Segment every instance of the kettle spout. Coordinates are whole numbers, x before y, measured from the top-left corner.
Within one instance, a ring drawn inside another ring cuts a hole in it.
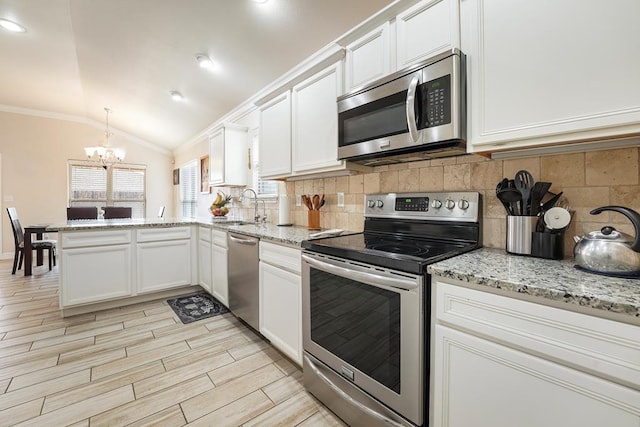
[[[575,243],[576,243],[580,242],[583,238],[582,236],[573,236],[573,239]]]

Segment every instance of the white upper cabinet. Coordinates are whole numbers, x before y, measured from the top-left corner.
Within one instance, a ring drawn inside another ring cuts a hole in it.
[[[397,69],[401,69],[407,66],[451,49],[460,47],[459,0],[424,0],[396,16],[397,51]]]
[[[248,174],[248,130],[246,127],[230,124],[226,124],[213,132],[209,138],[209,183],[213,186],[243,186],[247,184]]]
[[[337,160],[338,135],[337,120],[337,97],[342,91],[342,80],[341,63],[335,63],[292,88],[292,173],[298,173],[312,171],[324,171],[340,167],[344,162]]]
[[[260,174],[263,179],[285,177],[291,173],[291,99],[290,90],[287,91],[268,102],[260,107],[260,136],[259,140],[260,148]]]
[[[467,55],[469,127],[468,134],[472,151],[491,151],[507,148],[517,148],[598,138],[608,138],[640,132],[640,57],[639,53],[640,27],[640,2],[633,0],[567,2],[551,0],[494,2],[478,0],[461,0],[462,51]]]
[[[392,70],[391,62],[390,43],[390,26],[389,21],[385,23],[359,39],[351,43],[346,46],[345,71],[345,94],[353,89],[389,74]]]

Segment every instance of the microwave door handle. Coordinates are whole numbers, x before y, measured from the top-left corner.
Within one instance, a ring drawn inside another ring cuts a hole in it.
[[[406,117],[409,131],[412,142],[418,142],[419,137],[415,115],[415,99],[417,87],[419,83],[419,76],[414,76],[411,81],[409,87],[407,91],[406,104]]]

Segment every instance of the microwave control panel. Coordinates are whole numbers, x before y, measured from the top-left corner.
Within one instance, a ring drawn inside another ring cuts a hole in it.
[[[428,128],[451,123],[451,75],[444,76],[424,83],[419,86],[420,93],[419,97],[423,100],[423,106],[422,116],[420,121],[423,125],[422,128]]]

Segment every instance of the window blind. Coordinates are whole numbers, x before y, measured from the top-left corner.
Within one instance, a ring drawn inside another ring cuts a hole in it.
[[[197,202],[198,184],[198,161],[195,160],[180,168],[180,203],[182,216],[188,218],[195,218],[197,214]]]
[[[112,190],[113,206],[132,207],[132,217],[136,218],[145,216],[145,171],[140,169],[112,167]]]
[[[73,207],[78,206],[106,206],[107,200],[107,171],[101,167],[70,165],[70,183],[69,206]]]
[[[277,181],[267,180],[260,180],[260,166],[259,157],[260,159],[258,134],[256,131],[252,136],[252,160],[251,158],[252,166],[252,180],[257,193],[259,196],[268,197],[277,197]]]

